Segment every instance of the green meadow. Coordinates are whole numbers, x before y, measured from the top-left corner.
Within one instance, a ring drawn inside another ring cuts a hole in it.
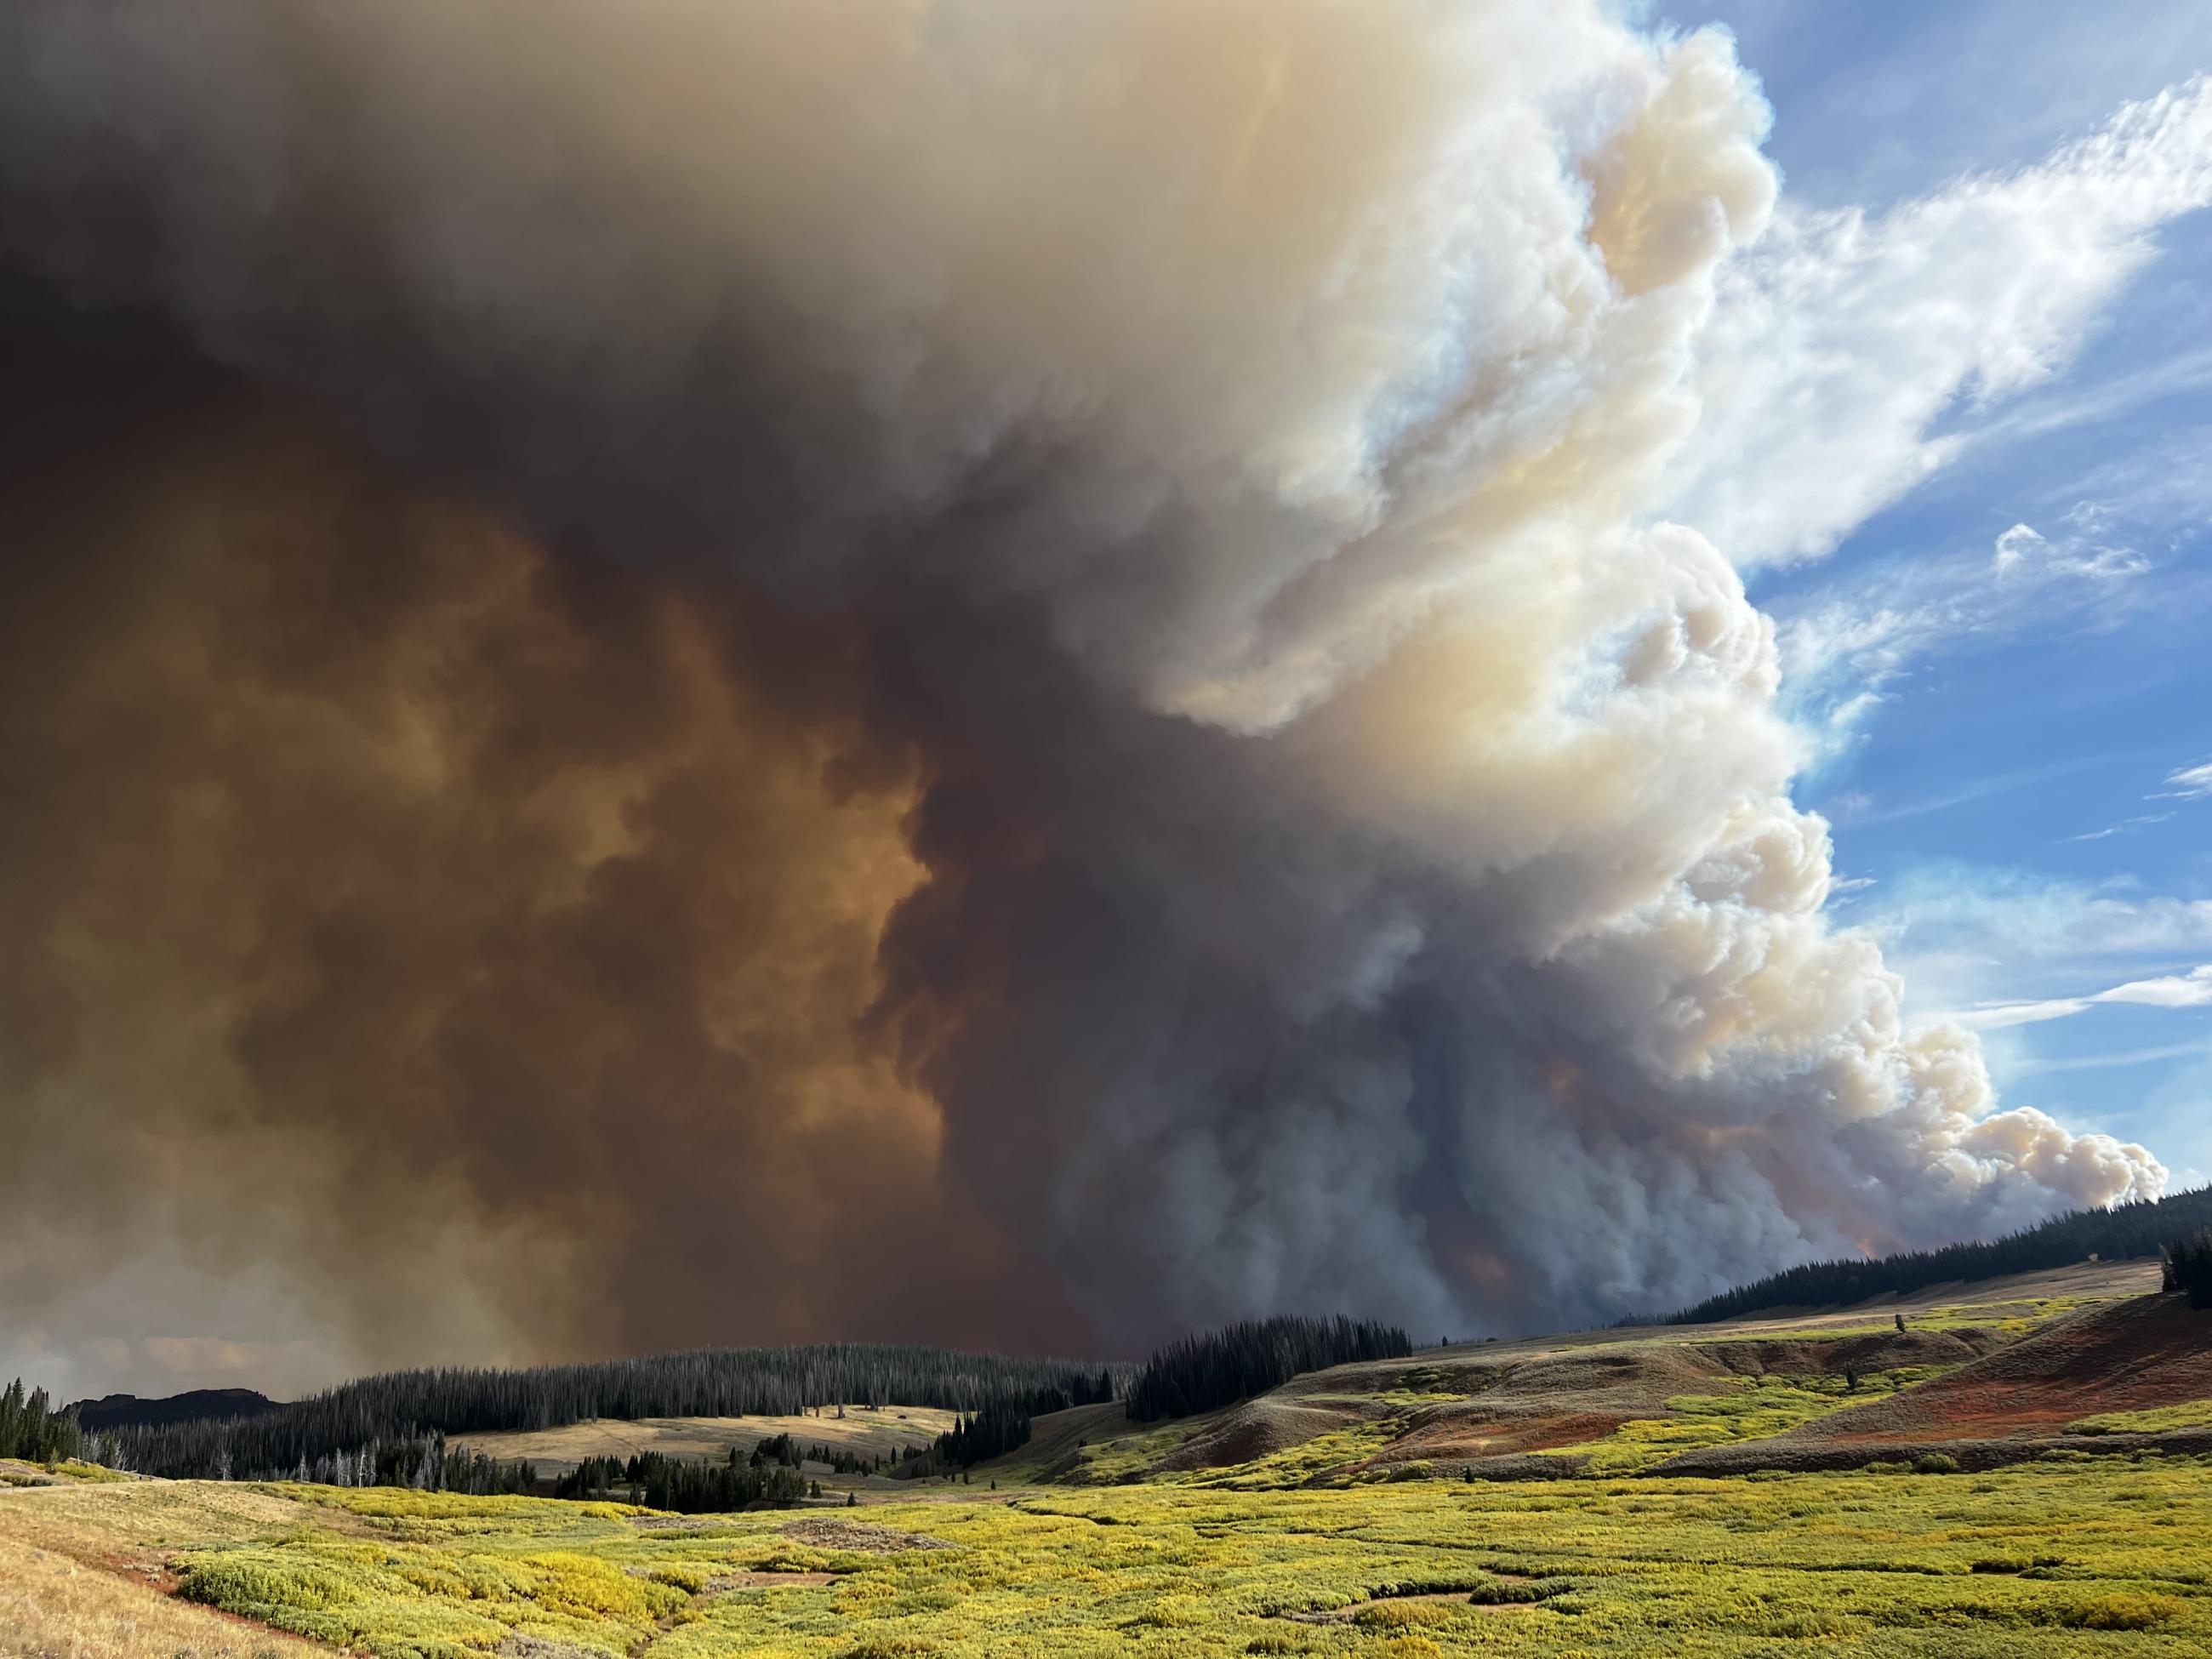
[[[483,1653],[706,1659],[727,1655],[861,1659],[879,1656],[1347,1654],[1726,1655],[1801,1651],[1877,1655],[2201,1654],[2212,1650],[2212,1472],[2202,1461],[2073,1457],[1979,1475],[1877,1473],[1777,1475],[1721,1480],[1396,1481],[1340,1490],[1259,1492],[1155,1486],[1025,1491],[842,1510],[676,1519],[611,1505],[290,1487],[298,1523],[272,1535],[188,1551],[178,1561],[184,1595],[292,1632],[393,1659],[463,1659]]]

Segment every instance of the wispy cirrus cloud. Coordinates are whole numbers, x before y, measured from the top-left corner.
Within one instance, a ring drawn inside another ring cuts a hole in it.
[[[2151,792],[2143,798],[2148,801],[2172,800],[2185,802],[2212,799],[2212,761],[2177,768],[2165,776],[2163,788]],[[2134,814],[2106,827],[2061,838],[2062,844],[2098,842],[2173,819],[2178,815],[2175,809]]]
[[[2093,842],[2126,834],[2134,830],[2168,821],[2175,815],[2168,811],[2130,816],[2116,823],[2094,830],[2063,837],[2061,842],[2067,844]]]
[[[1990,568],[2001,580],[2033,580],[2038,577],[2078,576],[2096,580],[2118,580],[2144,573],[2150,562],[2135,548],[2123,544],[2109,544],[2096,539],[2087,526],[2100,516],[2090,503],[2079,503],[2070,519],[2083,527],[2084,533],[2064,535],[2055,542],[2027,523],[2017,523],[1997,537]]]
[[[2154,598],[2140,580],[2157,568],[2108,512],[2087,501],[2078,502],[2045,531],[2020,521],[2000,533],[1986,552],[1977,550],[1863,566],[1795,599],[1770,603],[1777,618],[1785,703],[1819,756],[1831,760],[1851,749],[1867,720],[1923,663],[1942,653],[2057,630],[2115,628]]]
[[[2212,799],[2212,761],[2176,769],[2165,780],[2166,789],[2150,798],[2191,800]]]
[[[2121,1051],[2051,1056],[2026,1056],[2015,1060],[2010,1068],[2014,1076],[2106,1070],[2153,1065],[2212,1054],[2212,1041],[2149,1046]]]
[[[2212,1006],[2212,899],[2143,890],[2129,881],[2055,882],[2039,873],[1943,862],[1920,865],[1883,884],[1881,898],[1864,906],[1865,922],[1906,977],[1917,1019],[1952,1021],[1986,1031],[2067,1018],[2103,1005],[2188,1009]]]
[[[2212,963],[2192,969],[2185,974],[2166,975],[2125,982],[2085,996],[2015,1002],[1996,1002],[1951,1014],[1948,1018],[1971,1029],[1992,1029],[2076,1016],[2099,1005],[2125,1004],[2172,1009],[2212,1006]]]

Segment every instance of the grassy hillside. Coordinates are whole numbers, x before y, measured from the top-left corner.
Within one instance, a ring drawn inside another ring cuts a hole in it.
[[[289,1499],[221,1484],[105,1483],[0,1490],[0,1659],[326,1659],[327,1649],[175,1597],[171,1546],[184,1540],[216,1547],[273,1536],[306,1512]]]
[[[2073,1267],[1819,1315],[1686,1327],[1615,1328],[1519,1341],[1458,1345],[1424,1350],[1410,1358],[1342,1366],[1299,1377],[1263,1396],[1200,1416],[1159,1425],[1132,1424],[1109,1412],[1038,1418],[1034,1443],[979,1474],[1095,1486],[1138,1481],[1259,1490],[1439,1477],[1521,1480],[1642,1474],[1691,1454],[1739,1446],[1736,1466],[1818,1460],[1805,1437],[1815,1422],[1923,1386],[2089,1310],[2124,1305],[2159,1286],[2154,1263]],[[2179,1363],[2136,1383],[2125,1403],[2137,1407],[2212,1396],[2212,1370]],[[2063,1442],[2064,1422],[2087,1413],[2077,1403],[2052,1406],[2048,1440]],[[2034,1446],[1977,1451],[1990,1464],[2034,1455]],[[1922,1455],[1876,1445],[1845,1462]],[[2212,1352],[2212,1317],[2203,1326]]]

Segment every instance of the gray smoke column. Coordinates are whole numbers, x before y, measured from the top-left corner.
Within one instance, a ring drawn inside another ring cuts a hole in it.
[[[1800,741],[1776,709],[1776,645],[1723,549],[1656,513],[1700,420],[1702,364],[1720,283],[1775,210],[1764,105],[1723,35],[1645,39],[1590,3],[715,4],[176,3],[15,6],[0,33],[0,220],[12,258],[83,299],[164,312],[218,362],[328,410],[416,477],[464,492],[556,547],[742,585],[802,617],[867,619],[866,687],[826,701],[916,769],[901,826],[914,874],[887,917],[855,1035],[943,1115],[933,1181],[974,1202],[1109,1343],[1269,1309],[1351,1307],[1458,1333],[1668,1305],[1802,1256],[1935,1241],[2161,1188],[2148,1152],[1996,1104],[1971,1035],[1909,1030],[1875,943],[1828,920],[1829,830],[1789,799]],[[805,839],[730,856],[805,860]]]

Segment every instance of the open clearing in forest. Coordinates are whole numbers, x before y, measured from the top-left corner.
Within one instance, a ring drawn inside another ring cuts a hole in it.
[[[602,1419],[544,1430],[455,1435],[453,1441],[497,1460],[527,1459],[541,1475],[566,1474],[586,1457],[612,1456],[623,1459],[648,1452],[689,1459],[720,1459],[733,1447],[745,1453],[761,1441],[787,1432],[801,1447],[823,1445],[870,1457],[896,1455],[908,1445],[927,1445],[954,1425],[955,1413],[921,1407],[849,1407],[842,1419],[833,1411],[824,1415],[661,1418],[629,1420]]]

